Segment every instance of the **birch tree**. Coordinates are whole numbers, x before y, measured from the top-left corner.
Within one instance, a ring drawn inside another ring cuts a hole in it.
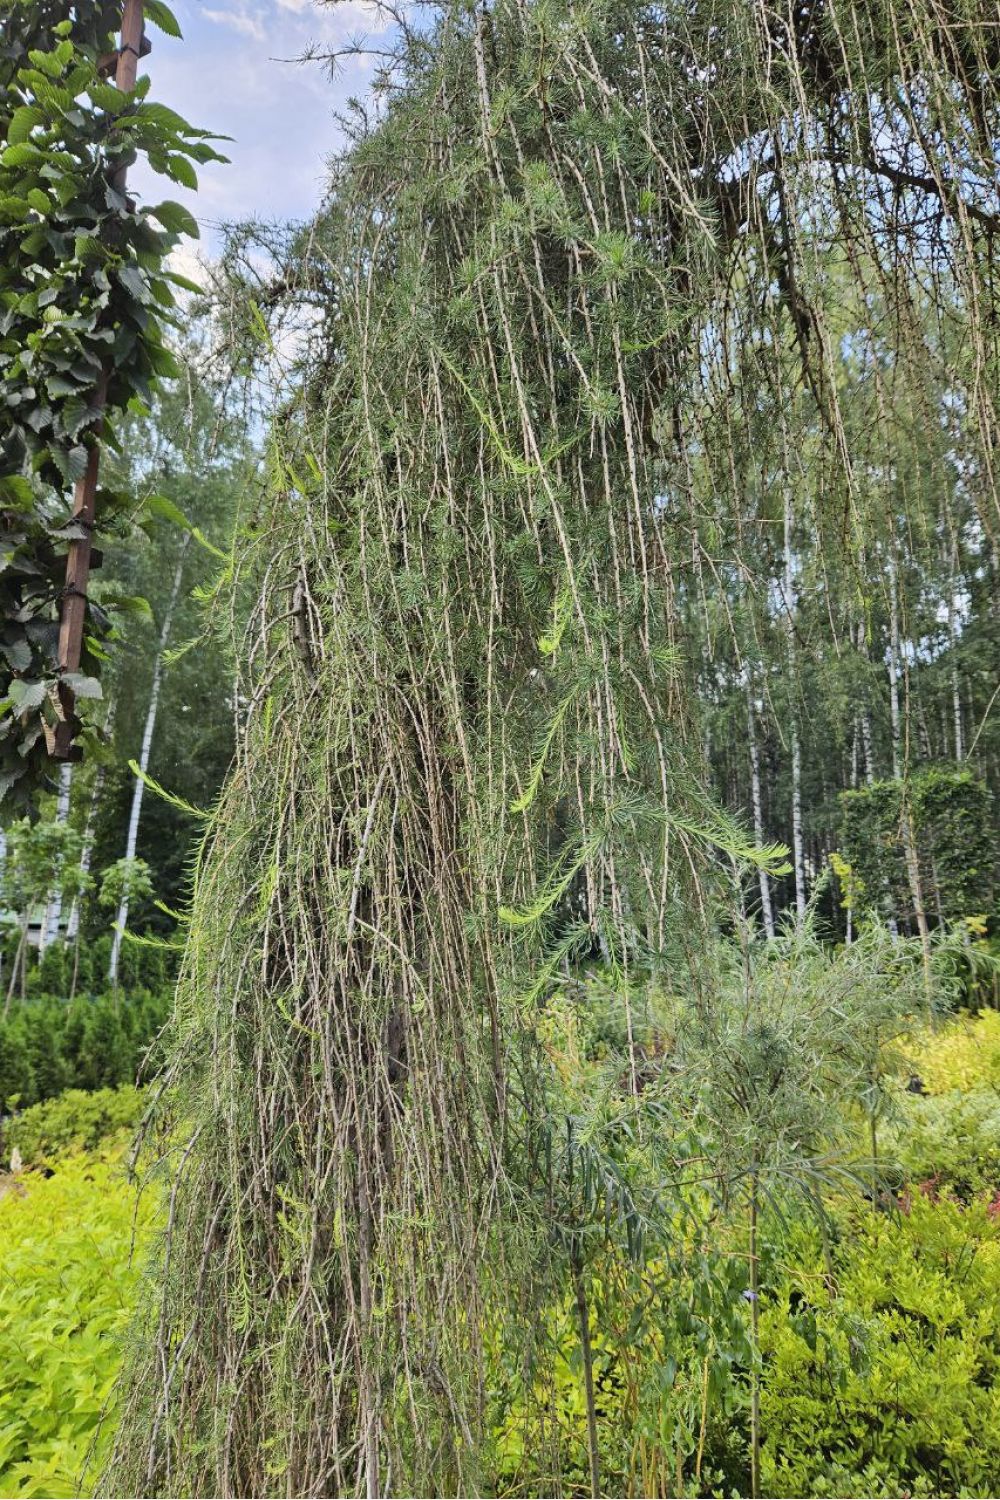
[[[179,548],[171,588],[163,615],[153,667],[153,673],[138,762],[138,772],[134,780],[124,857],[129,865],[135,860],[143,798],[160,701],[164,667],[164,658],[170,639],[174,615],[180,595],[190,534],[185,532]],[[117,987],[121,946],[129,915],[130,893],[127,880],[123,886],[115,920],[108,976],[112,987]]]

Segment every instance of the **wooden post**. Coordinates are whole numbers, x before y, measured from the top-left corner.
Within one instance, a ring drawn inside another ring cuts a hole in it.
[[[58,658],[60,673],[77,672],[80,666],[90,570],[99,463],[99,447],[96,437],[88,453],[86,471],[74,488],[72,521],[83,534],[69,542],[65,586],[61,610]],[[123,91],[130,92],[135,88],[139,58],[149,49],[143,45],[143,0],[124,0],[120,44],[115,71],[115,85]],[[64,717],[47,736],[49,752],[55,759],[73,759],[72,719],[74,708],[74,693],[64,682],[58,690]],[[95,393],[95,406],[102,411],[106,400],[108,372],[104,370]],[[125,186],[126,168],[123,163],[112,175],[112,185],[120,192]]]

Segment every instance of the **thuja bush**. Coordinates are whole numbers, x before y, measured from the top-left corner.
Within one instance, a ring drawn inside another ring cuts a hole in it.
[[[26,997],[55,998],[81,993],[98,994],[107,986],[112,939],[106,932],[92,937],[82,937],[74,944],[53,941],[39,957],[34,949],[24,956],[25,972],[14,984],[15,997],[23,990]],[[126,940],[122,946],[119,962],[119,985],[125,995],[140,990],[162,991],[171,985],[176,975],[177,953],[165,944],[140,938]],[[9,988],[11,968],[17,956],[19,936],[15,933],[0,941],[5,988]]]
[[[170,993],[137,992],[128,995],[81,996],[71,1002],[49,998],[16,1002],[0,1025],[0,1114],[50,1099],[67,1089],[93,1090],[135,1083],[139,1073],[151,1078],[161,1061],[157,1042],[170,1011]]]
[[[904,797],[908,802],[927,914],[951,921],[993,912],[998,867],[991,832],[991,796],[986,783],[966,767],[932,766],[913,774],[908,781],[887,780],[841,794],[843,849],[851,868],[856,907],[876,909],[885,917],[909,910],[912,905],[902,831]]]

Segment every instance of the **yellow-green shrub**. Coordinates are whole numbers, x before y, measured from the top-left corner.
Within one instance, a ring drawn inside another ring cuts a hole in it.
[[[53,1098],[32,1106],[13,1118],[6,1131],[6,1147],[19,1149],[25,1166],[40,1166],[71,1152],[94,1151],[115,1136],[131,1133],[141,1117],[144,1101],[143,1092],[130,1085],[89,1091],[70,1089]]]
[[[983,1199],[966,1208],[948,1198],[934,1202],[917,1193],[900,1217],[860,1212],[846,1228],[836,1260],[835,1285],[826,1278],[818,1240],[807,1246],[805,1229],[782,1293],[769,1299],[762,1310],[764,1493],[773,1496],[997,1495],[1000,1491],[1000,1225]]]
[[[80,1495],[80,1477],[121,1360],[120,1335],[133,1303],[143,1251],[158,1207],[149,1194],[141,1201],[134,1221],[137,1255],[130,1263],[135,1196],[117,1159],[76,1156],[65,1159],[50,1178],[25,1173],[22,1194],[11,1190],[0,1201],[0,1497]]]
[[[923,1029],[914,1034],[906,1050],[908,1060],[930,1094],[984,1087],[1000,1089],[1000,1012],[987,1009],[973,1018],[957,1019],[942,1030]]]

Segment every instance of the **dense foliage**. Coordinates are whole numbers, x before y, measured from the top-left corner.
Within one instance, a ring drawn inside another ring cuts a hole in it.
[[[599,1487],[605,1494],[748,1494],[752,1376],[759,1371],[762,1494],[774,1495],[993,1494],[1000,1480],[994,1387],[1000,1350],[995,1312],[1000,1291],[1000,1168],[994,1134],[970,1138],[956,1109],[929,1147],[920,1123],[934,1100],[997,1098],[998,1013],[884,1040],[880,1055],[893,1101],[892,1138],[883,1164],[892,1197],[866,1198],[864,1186],[820,1178],[822,1214],[780,1189],[760,1217],[758,1334],[753,1333],[743,1211],[715,1196],[709,1176],[696,1174],[664,1194],[663,1158],[619,1129],[627,1116],[593,1106],[621,1065],[618,998],[596,977],[549,1009],[540,1023],[552,1072],[549,1086],[579,1134],[571,1153],[554,1140],[549,1219],[569,1258],[565,1280],[552,1279],[530,1345],[521,1347],[503,1319],[488,1330],[488,1434],[498,1494],[585,1494],[591,1490],[587,1387],[578,1292],[587,1308]],[[0,1495],[79,1493],[82,1467],[123,1350],[117,1331],[142,1286],[127,1258],[134,1232],[140,1257],[160,1212],[148,1189],[133,1225],[133,1197],[114,1155],[121,1131],[136,1124],[144,1101],[135,1090],[67,1095],[21,1113],[10,1136],[28,1167],[45,1164],[49,1180],[28,1169],[16,1182],[0,1174],[0,1336],[5,1402]],[[801,982],[827,978],[813,998],[824,1009],[848,975],[836,963],[801,949],[757,981],[772,985],[788,961]],[[659,1052],[646,1052],[647,1092],[664,1095],[649,1063],[672,1055],[677,1007],[658,1006]],[[692,1164],[712,1145],[704,1120],[700,1140],[671,1138]],[[938,1094],[920,1096],[901,1087],[913,1067]],[[610,1182],[618,1197],[595,1218],[587,1203],[606,1198]],[[840,1128],[853,1132],[850,1103],[841,1098]],[[574,1236],[580,1258],[578,1279],[571,1271]],[[664,1118],[647,1098],[647,1123]],[[572,1153],[576,1175],[559,1177]]]
[[[910,900],[906,859],[899,834],[905,799],[909,812],[921,891],[925,894],[927,910],[943,923],[974,914],[991,915],[996,905],[996,835],[990,795],[985,784],[968,769],[934,767],[916,772],[905,785],[902,781],[878,781],[843,794],[842,850],[849,863],[853,906],[862,911],[873,906],[886,918],[907,910]]]
[[[511,1367],[522,1369],[557,1284],[570,1287],[583,1330],[590,1245],[608,1215],[635,1256],[652,1235],[628,1176],[641,1165],[663,1186],[657,1233],[701,1210],[667,1195],[668,1163],[711,1156],[710,1189],[754,1275],[770,1206],[840,1170],[852,1109],[875,1159],[884,1151],[890,1099],[876,1041],[891,1027],[899,976],[934,998],[936,943],[913,828],[917,634],[902,605],[941,525],[947,562],[930,613],[957,601],[965,573],[985,598],[997,522],[996,35],[976,7],[814,0],[785,13],[741,4],[499,0],[491,6],[446,5],[395,31],[374,115],[361,113],[321,215],[292,245],[262,292],[257,244],[233,249],[233,316],[277,374],[266,495],[240,541],[237,574],[254,603],[243,640],[238,695],[247,704],[233,772],[209,828],[194,904],[164,1108],[184,1127],[154,1328],[129,1365],[127,1410],[106,1484],[125,1492],[469,1493],[497,1482],[487,1394],[492,1330],[502,1324]],[[789,874],[799,942],[819,870],[804,827],[805,714],[815,664],[835,663],[846,710],[811,742],[836,817],[845,761],[897,782],[908,906],[885,917],[920,939],[920,957],[878,935],[881,989],[856,984],[857,943],[834,976],[807,954],[807,981],[756,949],[737,909]],[[597,962],[621,1012],[608,1130],[580,1156],[536,1036],[551,999]],[[710,797],[704,772],[722,742],[752,782],[758,682],[768,684],[789,769],[790,863],[762,825],[752,837]],[[738,687],[740,730],[708,737],[692,678]],[[659,995],[687,995],[674,1069],[649,1026]],[[756,1358],[746,1375],[752,1492],[767,1460]],[[977,674],[971,713],[959,672],[960,761],[988,706]],[[854,713],[849,694],[882,656],[885,694]],[[758,1349],[763,1285],[749,1284],[750,1341]],[[739,935],[731,954],[716,952],[720,921]],[[560,1461],[558,1423],[544,1450]]]
[[[777,1273],[765,1306],[762,1329],[764,1453],[763,1492],[775,1496],[992,1495],[1000,1482],[1000,1427],[994,1390],[1000,1368],[1000,1344],[995,1313],[1000,1295],[1000,1214],[987,1196],[968,1204],[914,1189],[899,1217],[843,1212],[838,1227],[840,1241],[833,1255],[834,1278],[826,1279],[818,1235],[801,1234],[785,1251],[787,1270]]]
[[[9,1153],[18,1151],[23,1165],[29,1168],[43,1167],[70,1154],[98,1151],[116,1138],[120,1141],[132,1133],[140,1121],[144,1100],[142,1092],[130,1084],[118,1087],[101,1087],[91,1092],[72,1087],[56,1097],[20,1110],[5,1129],[4,1149]]]
[[[93,1452],[99,1420],[108,1408],[120,1362],[123,1330],[134,1303],[146,1245],[158,1211],[152,1196],[137,1208],[117,1151],[106,1154],[66,1155],[49,1178],[27,1173],[18,1186],[0,1177],[0,1492],[5,1497],[80,1495],[80,1476]]]
[[[65,1089],[95,1090],[134,1083],[141,1072],[152,1077],[160,1060],[154,1048],[169,1011],[170,992],[132,991],[125,999],[120,993],[100,995],[81,994],[71,1002],[47,996],[14,1003],[0,1023],[0,1114],[53,1098]]]
[[[78,1293],[51,1295],[57,1254],[72,1254],[76,1188],[92,1172],[115,1224],[122,1204],[106,1141],[138,1120],[170,1209],[129,1340],[112,1445],[102,1440],[86,1481],[110,1494],[987,1493],[996,1486],[1000,1197],[997,1094],[996,947],[997,665],[1000,47],[973,0],[804,0],[790,11],[711,0],[519,0],[393,8],[370,111],[356,111],[323,208],[302,232],[238,231],[213,277],[227,355],[269,405],[262,490],[226,385],[189,378],[205,349],[184,349],[185,393],[159,393],[175,287],[163,256],[188,219],[174,204],[140,212],[121,189],[129,152],[186,185],[213,149],[170,111],[106,82],[111,8],[0,0],[0,244],[0,512],[0,796],[34,815],[0,829],[5,994],[0,1039],[2,1151],[29,1170],[0,1184],[0,1275],[15,1419],[0,1428],[0,1489],[70,1488],[114,1364],[118,1303],[82,1259]],[[54,651],[68,529],[62,492],[117,443],[100,502],[115,582],[91,599],[85,673],[67,678]],[[130,771],[97,754],[46,792],[44,756],[72,695],[106,695],[105,731]],[[97,682],[110,609],[137,594],[137,627]],[[170,1025],[160,1034],[178,930],[186,948]],[[130,1085],[151,1040],[159,1084],[145,1097]]]
[[[198,233],[190,213],[172,201],[140,208],[123,190],[121,170],[139,153],[154,171],[192,187],[197,182],[193,164],[218,157],[205,138],[164,105],[147,100],[149,79],[141,79],[132,95],[121,92],[102,75],[101,58],[112,53],[121,9],[112,3],[69,7],[38,0],[4,0],[0,72],[0,330],[0,513],[3,523],[0,581],[0,798],[29,800],[44,782],[55,724],[71,710],[60,682],[79,700],[100,697],[101,639],[110,627],[106,608],[88,600],[86,637],[80,672],[62,673],[58,654],[59,608],[66,582],[66,545],[81,534],[66,505],[65,493],[95,462],[99,444],[116,444],[116,427],[129,403],[148,399],[153,381],[178,369],[163,337],[182,278],[165,264],[180,235]],[[106,487],[99,496],[98,525],[106,527],[136,499]],[[176,24],[165,4],[146,5],[149,18],[176,33]]]

